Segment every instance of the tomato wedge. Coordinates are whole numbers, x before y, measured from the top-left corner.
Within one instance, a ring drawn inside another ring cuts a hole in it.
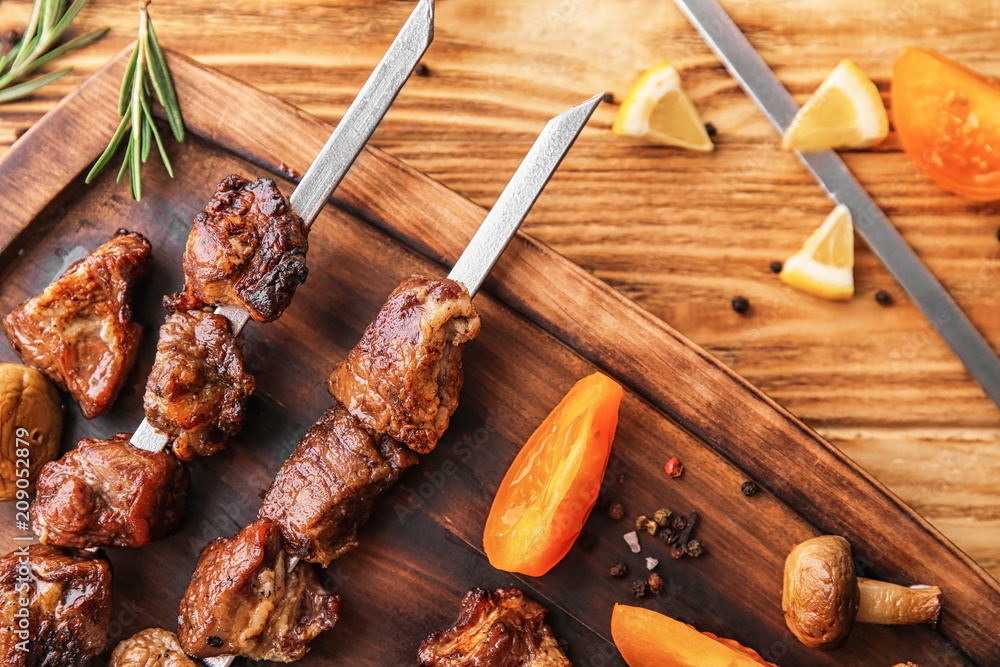
[[[699,632],[691,626],[659,613],[642,608],[616,604],[612,614],[611,628],[613,640],[629,667],[756,667],[760,665],[777,667],[766,661],[755,651],[740,644],[734,640],[719,638],[712,634]]]
[[[485,526],[484,547],[491,564],[498,569],[533,576],[544,575],[565,556],[581,531],[597,499],[609,457],[618,419],[618,409],[624,392],[620,385],[601,373],[594,373],[578,382],[541,424],[525,444],[506,473],[494,500]]]
[[[916,48],[905,48],[894,63],[891,87],[891,102],[894,124],[904,149],[916,166],[946,190],[974,199],[988,201],[1000,199],[1000,83],[936,53]]]

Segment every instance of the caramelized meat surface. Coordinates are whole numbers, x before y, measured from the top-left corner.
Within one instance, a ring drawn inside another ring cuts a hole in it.
[[[0,665],[7,667],[87,667],[106,646],[112,610],[111,597],[111,567],[103,556],[45,545],[35,544],[0,557]],[[16,616],[21,609],[27,609],[27,618]]]
[[[161,628],[148,628],[119,643],[112,654],[109,667],[197,667],[197,663],[184,654],[179,642],[173,633]]]
[[[173,452],[182,460],[211,455],[222,449],[229,437],[238,433],[245,415],[247,398],[255,389],[255,379],[245,371],[242,348],[242,340],[233,336],[230,322],[224,317],[203,310],[171,313],[160,330],[154,366],[148,378],[144,397],[145,417],[152,426],[174,438]]]
[[[289,304],[296,289],[306,278],[307,229],[300,218],[294,214],[272,179],[262,179],[252,182],[232,174],[222,181],[209,204],[195,220],[187,242],[183,263],[186,281],[184,291],[164,299],[167,310],[194,310],[204,306],[239,305],[246,309],[255,321],[269,322],[278,318]]]
[[[242,656],[255,660],[292,661],[304,657],[313,638],[335,624],[339,616],[340,598],[324,591],[311,565],[303,564],[290,570],[289,558],[281,544],[279,525],[268,519],[259,519],[244,528],[232,538],[217,538],[202,551],[196,568],[179,608],[179,640],[186,653],[194,657],[203,658],[228,654]]]
[[[179,529],[183,521],[189,474],[185,466],[167,451],[151,453],[129,445],[129,434],[119,434],[108,440],[85,439],[60,459],[45,465],[37,481],[37,494],[31,506],[33,528],[42,543],[83,548],[97,546],[139,547],[164,537]]]
[[[461,360],[464,344],[477,336],[480,330],[480,321],[467,290],[459,283],[448,279],[434,280],[414,275],[402,283],[392,294],[346,359],[335,368],[328,381],[329,392],[371,431],[387,434],[419,453],[426,453],[434,449],[457,406],[463,379]]]
[[[324,565],[357,546],[356,531],[368,517],[375,499],[396,480],[402,470],[416,463],[416,455],[387,436],[373,437],[337,402],[306,432],[292,454],[281,467],[266,495],[259,516],[272,519],[280,524],[286,548],[292,555]]]
[[[90,419],[105,412],[117,396],[135,360],[142,328],[133,322],[130,302],[133,282],[147,271],[151,250],[149,242],[140,234],[119,230],[114,237],[71,266],[42,292],[21,304],[3,319],[3,327],[11,346],[24,363],[44,372],[58,385],[69,392],[79,404],[85,417]]]
[[[418,652],[418,664],[422,667],[571,667],[570,663],[561,650],[551,630],[544,622],[545,608],[524,596],[522,592],[514,589],[499,589],[494,592],[476,589],[468,592],[462,600],[460,616],[453,627],[432,635],[422,642]]]

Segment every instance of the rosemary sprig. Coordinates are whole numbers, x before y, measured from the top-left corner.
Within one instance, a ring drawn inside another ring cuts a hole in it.
[[[128,133],[124,158],[118,174],[118,181],[128,170],[132,195],[135,200],[141,200],[141,164],[146,162],[155,143],[168,174],[173,178],[173,170],[152,114],[150,97],[153,93],[164,109],[168,124],[175,139],[179,142],[184,141],[184,127],[179,105],[167,64],[148,13],[149,0],[140,0],[140,23],[137,41],[124,75],[118,102],[118,112],[122,119],[108,146],[95,163],[85,180],[89,184],[112,158]]]
[[[86,4],[88,0],[76,0],[66,9],[65,0],[35,0],[29,22],[21,39],[8,53],[0,57],[0,104],[22,98],[69,73],[73,68],[65,68],[25,81],[21,80],[39,67],[56,59],[68,52],[88,45],[104,36],[110,28],[95,30],[56,46],[80,11]]]

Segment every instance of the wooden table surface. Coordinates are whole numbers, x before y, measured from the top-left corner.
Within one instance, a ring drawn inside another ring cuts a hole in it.
[[[492,205],[547,118],[599,91],[613,92],[616,104],[603,104],[525,223],[525,230],[593,272],[729,364],[845,451],[929,520],[991,573],[1000,578],[1000,414],[863,242],[857,242],[855,299],[831,304],[780,284],[768,265],[793,253],[833,206],[794,156],[779,150],[779,137],[669,0],[438,0],[435,41],[425,58],[427,71],[409,80],[372,142],[484,206]],[[150,10],[163,44],[271,93],[325,120],[338,120],[414,5],[396,0],[259,0],[255,2],[156,0]],[[850,57],[873,78],[887,100],[892,61],[904,45],[917,45],[941,51],[984,73],[1000,77],[1000,1],[889,0],[831,5],[817,0],[729,1],[723,4],[797,99],[803,102],[840,59]],[[916,171],[893,136],[873,151],[845,153],[846,162],[995,348],[1000,350],[1000,244],[997,239],[1000,205],[971,202],[942,191]],[[644,69],[664,59],[674,61],[702,117],[718,128],[714,154],[696,154],[614,137],[609,130],[619,101]],[[134,39],[138,15],[134,3],[92,0],[78,20],[78,30],[112,26],[105,40],[65,59],[76,71],[30,99],[0,107],[0,152],[96,68]],[[26,0],[1,0],[0,32],[24,23],[31,6]],[[742,317],[728,305],[737,294],[749,298],[752,310]],[[879,306],[873,297],[880,288],[893,295],[892,306]]]

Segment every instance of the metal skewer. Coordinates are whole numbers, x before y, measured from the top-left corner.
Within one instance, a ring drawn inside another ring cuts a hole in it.
[[[309,228],[321,210],[343,178],[386,113],[411,73],[433,40],[434,32],[434,0],[420,0],[388,50],[371,75],[289,198],[290,207]],[[154,429],[144,418],[130,440],[132,446],[154,452],[162,450],[169,443],[169,436]],[[229,320],[234,335],[238,335],[250,319],[250,314],[243,308],[234,304],[216,307],[215,313],[222,315]]]
[[[603,98],[601,93],[551,119],[545,127],[449,274],[447,278],[463,283],[473,297],[477,293],[488,275],[514,236],[546,185]],[[203,663],[208,667],[230,667],[236,656],[226,655],[203,659]],[[299,559],[293,556],[289,561],[289,572],[298,564]]]

